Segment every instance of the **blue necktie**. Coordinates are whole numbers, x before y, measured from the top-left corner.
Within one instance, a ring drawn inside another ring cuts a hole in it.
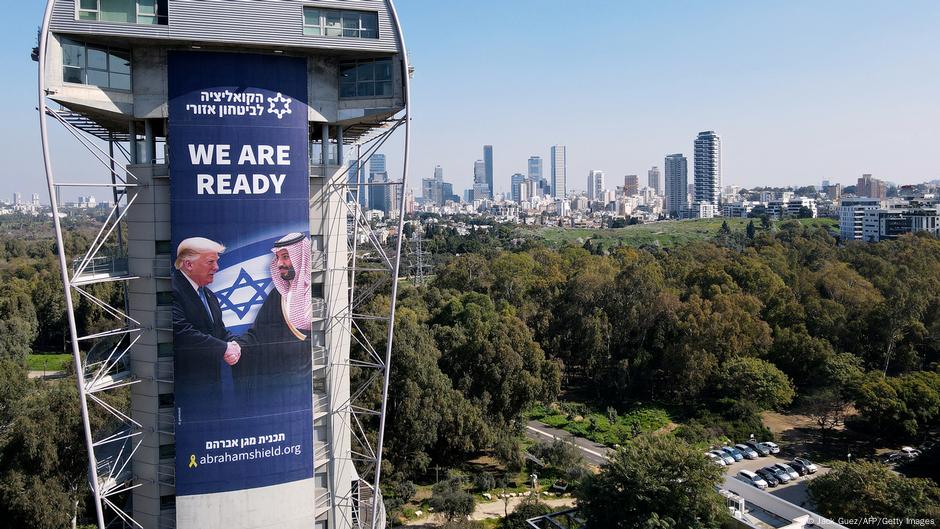
[[[211,310],[207,301],[204,289],[204,287],[197,288],[197,292],[205,308],[211,322],[215,322],[212,316]]]

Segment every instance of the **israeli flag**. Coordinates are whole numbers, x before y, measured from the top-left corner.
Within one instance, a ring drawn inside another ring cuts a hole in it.
[[[216,295],[221,307],[225,327],[235,335],[241,335],[251,327],[259,310],[273,287],[273,283],[270,276],[270,267],[274,256],[271,250],[275,239],[261,241],[242,247],[226,251],[220,258],[220,265],[225,266],[216,273],[210,288]]]

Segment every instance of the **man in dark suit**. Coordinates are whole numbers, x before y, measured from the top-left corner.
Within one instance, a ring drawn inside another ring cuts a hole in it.
[[[175,388],[179,403],[187,403],[190,411],[201,410],[220,412],[234,402],[235,395],[233,373],[241,355],[240,345],[234,341],[234,336],[224,327],[221,308],[213,292],[207,288],[218,269],[218,258],[224,247],[220,244],[205,238],[196,237],[183,240],[179,245],[172,279],[173,293],[173,327],[175,366]],[[190,415],[181,409],[181,417]]]

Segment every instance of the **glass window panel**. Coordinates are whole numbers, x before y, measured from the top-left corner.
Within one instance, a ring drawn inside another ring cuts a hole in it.
[[[100,9],[101,13],[100,20],[114,22],[128,22],[132,23],[136,22],[136,0],[100,0]]]
[[[391,61],[392,60],[388,59],[375,60],[375,79],[378,81],[382,81],[391,80]]]
[[[138,15],[156,15],[156,0],[138,0]]]
[[[115,73],[110,73],[110,88],[126,90],[131,90],[131,76],[127,74]]]
[[[138,24],[157,24],[157,16],[139,15],[138,18]]]
[[[326,36],[342,36],[342,23],[341,12],[330,10],[324,10],[325,16],[325,25],[326,27],[325,32]]]
[[[77,67],[65,66],[63,74],[63,78],[64,82],[75,83],[83,84],[84,82],[81,68]]]
[[[356,97],[356,83],[340,83],[340,93],[339,95],[341,98]]]
[[[377,13],[366,13],[364,12],[360,14],[361,28],[364,29],[372,30],[377,32],[378,27],[377,24]]]
[[[389,97],[393,95],[392,92],[392,84],[390,81],[376,83],[376,96],[385,96]]]
[[[107,70],[108,66],[107,64],[108,56],[106,50],[88,47],[87,52],[87,67],[102,70]]]
[[[95,11],[79,11],[79,20],[98,20],[98,13]]]
[[[353,29],[358,31],[359,27],[359,15],[357,12],[347,11],[343,11],[342,14],[342,23],[344,29]]]
[[[109,71],[116,73],[129,74],[131,73],[130,62],[130,53],[125,51],[110,50],[109,59]]]
[[[87,80],[87,84],[103,87],[109,87],[109,76],[106,71],[90,70],[86,70]]]
[[[63,65],[84,67],[84,45],[75,41],[68,39],[62,39]]]
[[[360,38],[371,38],[375,39],[378,38],[378,32],[375,30],[361,30],[360,33]]]
[[[357,95],[361,97],[366,96],[374,96],[375,92],[375,84],[372,82],[368,82],[364,83],[358,83],[357,90]]]
[[[359,30],[357,29],[344,29],[343,32],[343,36],[346,37],[350,37],[355,38],[359,37]]]
[[[364,61],[357,64],[357,79],[359,82],[366,81],[370,81],[374,79],[374,63],[371,61]]]
[[[307,35],[317,36],[321,36],[321,28],[318,26],[314,27],[306,26],[304,28],[304,34]]]
[[[80,0],[80,9],[91,10],[98,10],[98,0]]]
[[[340,62],[340,78],[342,82],[349,81],[356,81],[356,62]]]
[[[318,9],[304,8],[304,24],[308,26],[320,26],[320,12]]]

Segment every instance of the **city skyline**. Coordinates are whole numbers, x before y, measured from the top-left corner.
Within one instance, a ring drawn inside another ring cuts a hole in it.
[[[413,158],[407,186],[420,192],[421,179],[431,176],[434,164],[443,166],[457,190],[472,186],[472,165],[484,143],[498,151],[493,162],[494,193],[509,193],[511,174],[526,173],[528,157],[550,158],[550,145],[566,144],[568,172],[580,182],[590,169],[601,169],[611,178],[644,173],[670,152],[692,157],[692,141],[699,130],[717,130],[723,138],[723,183],[747,187],[819,184],[822,179],[849,185],[865,172],[890,181],[927,181],[940,177],[929,156],[940,131],[940,104],[933,95],[940,89],[940,72],[924,67],[940,53],[931,22],[940,15],[940,5],[928,1],[890,5],[850,2],[755,5],[744,3],[661,5],[603,4],[605,14],[596,28],[557,6],[531,2],[458,4],[411,0],[399,6],[414,68]],[[10,79],[0,92],[11,105],[1,138],[10,170],[19,177],[0,180],[0,195],[39,193],[45,203],[48,199],[36,139],[35,64],[28,57],[44,5],[39,2],[12,5],[2,51]],[[80,181],[87,173],[104,169],[56,125],[49,130],[56,146],[53,162],[62,180]],[[401,178],[400,137],[387,143],[389,179]],[[528,71],[544,72],[545,83],[514,83],[523,62]],[[562,48],[557,45],[558,26],[592,38],[570,38]],[[485,19],[488,39],[475,38],[480,29],[459,22]],[[522,18],[536,21],[521,34],[512,22]],[[547,83],[548,75],[559,64],[567,65],[566,73]],[[601,76],[588,93],[584,79]],[[693,45],[704,38],[712,42],[707,50]],[[670,72],[682,72],[683,82],[677,83]],[[665,41],[658,38],[664,31],[676,37]],[[879,27],[876,37],[865,28]]]

